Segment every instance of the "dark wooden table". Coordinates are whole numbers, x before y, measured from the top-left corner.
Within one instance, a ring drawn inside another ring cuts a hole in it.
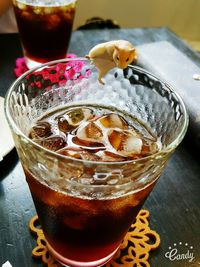
[[[195,267],[200,266],[200,157],[189,149],[189,146],[184,142],[177,150],[172,157],[164,173],[157,184],[154,190],[146,202],[144,207],[150,211],[150,222],[151,228],[156,230],[160,234],[161,240],[161,245],[159,249],[151,253],[150,258],[151,266],[158,267]],[[28,229],[28,223],[31,217],[36,213],[24,176],[21,165],[14,149],[0,164],[0,267],[5,261],[9,260],[14,267],[30,267],[43,266],[41,261],[32,259],[31,252],[35,245],[35,241]],[[91,47],[97,43],[113,39],[128,39],[137,45],[155,41],[166,40],[170,42],[186,54],[200,67],[200,57],[180,39],[175,34],[164,28],[154,28],[152,29],[134,29],[87,31],[78,31],[73,33],[69,52],[82,56],[86,54]],[[15,79],[13,72],[16,58],[22,56],[19,38],[17,34],[0,35],[0,95],[4,97],[9,86]],[[188,247],[190,252],[192,252],[195,258],[191,263],[187,259],[176,261],[178,260],[171,261],[165,257],[165,253],[176,244],[179,253],[186,253]],[[184,245],[179,245],[180,241]],[[184,246],[186,242],[188,246]]]

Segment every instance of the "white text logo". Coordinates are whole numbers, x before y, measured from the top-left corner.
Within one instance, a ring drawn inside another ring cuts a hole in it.
[[[193,246],[189,246],[189,244],[187,243],[183,244],[182,242],[177,243],[179,244],[174,243],[173,247],[171,246],[170,245],[169,249],[170,250],[165,253],[165,257],[169,259],[171,261],[175,261],[188,260],[186,261],[191,262],[195,259],[193,251]]]

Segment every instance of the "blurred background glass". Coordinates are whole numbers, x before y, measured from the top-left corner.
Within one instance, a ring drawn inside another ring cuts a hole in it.
[[[61,59],[66,57],[67,50],[69,43],[72,30],[75,12],[75,8],[76,0],[14,0],[13,2],[15,14],[21,39],[24,54],[27,66],[30,68],[38,65],[38,63],[45,63],[52,60]]]

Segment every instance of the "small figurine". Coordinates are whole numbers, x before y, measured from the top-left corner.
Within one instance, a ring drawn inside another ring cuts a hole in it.
[[[136,50],[131,43],[125,40],[113,40],[115,41],[111,41],[99,44],[95,46],[90,50],[88,55],[86,55],[86,58],[90,59],[95,66],[99,69],[99,75],[98,79],[101,84],[105,84],[102,80],[102,79],[106,74],[107,72],[113,68],[117,67],[123,69],[125,68],[137,58]]]

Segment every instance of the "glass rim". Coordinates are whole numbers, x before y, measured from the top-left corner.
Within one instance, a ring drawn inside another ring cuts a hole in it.
[[[77,2],[79,0],[61,0],[64,1],[60,4],[51,4],[47,5],[43,4],[44,2],[45,4],[45,0],[43,0],[43,2],[41,5],[39,2],[38,4],[34,3],[29,3],[25,0],[14,0],[14,4],[17,3],[19,3],[30,6],[37,7],[37,6],[42,8],[42,7],[46,8],[44,7],[60,7],[73,4]]]
[[[64,63],[70,61],[75,61],[79,60],[85,61],[90,63],[90,60],[83,57],[76,57],[74,58],[68,58],[51,61],[32,68],[24,73],[13,82],[9,88],[5,97],[4,109],[8,123],[11,129],[18,134],[23,137],[26,141],[30,143],[37,148],[41,149],[47,153],[55,157],[63,159],[67,159],[73,161],[81,163],[87,163],[101,165],[119,165],[137,162],[141,162],[144,160],[152,159],[152,157],[156,158],[163,153],[168,153],[174,150],[180,143],[184,137],[189,123],[189,117],[184,103],[182,99],[172,86],[167,82],[141,67],[130,65],[127,66],[130,68],[135,69],[149,75],[155,79],[161,82],[171,91],[175,94],[183,109],[184,122],[182,127],[179,133],[176,137],[171,143],[164,147],[163,147],[157,152],[151,155],[142,158],[124,161],[116,161],[112,162],[108,161],[95,161],[79,159],[63,155],[48,149],[36,143],[22,132],[16,124],[11,115],[9,109],[9,101],[11,94],[18,83],[26,76],[31,73],[35,71],[43,68],[47,66],[54,65],[60,63]]]

